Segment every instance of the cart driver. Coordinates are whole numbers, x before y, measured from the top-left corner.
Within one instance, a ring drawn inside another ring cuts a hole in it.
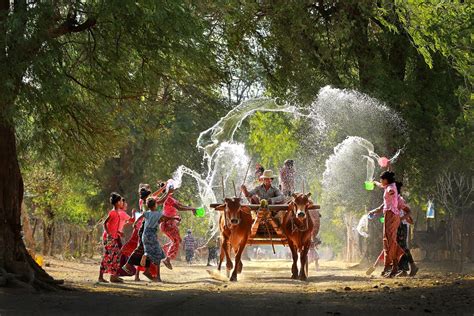
[[[260,185],[259,185],[249,192],[244,184],[241,187],[241,191],[247,198],[251,204],[259,204],[261,200],[265,199],[270,204],[282,204],[284,201],[284,197],[280,190],[276,187],[272,185],[272,182],[275,177],[274,176],[272,170],[265,170],[259,178],[264,182]]]

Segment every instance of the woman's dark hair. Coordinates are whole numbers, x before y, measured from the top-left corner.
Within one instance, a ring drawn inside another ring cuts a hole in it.
[[[140,196],[140,199],[145,200],[151,193],[151,191],[150,191],[145,188],[141,188],[139,192]]]
[[[167,183],[163,181],[159,181],[158,183],[158,187],[159,189],[164,187],[166,184]]]
[[[257,171],[257,172],[262,173],[265,171],[264,167],[262,166],[258,168]]]
[[[139,188],[138,192],[140,193],[143,189],[150,190],[151,190],[151,188],[149,184],[141,183],[139,184]]]
[[[122,198],[118,193],[114,192],[113,191],[110,195],[110,203],[115,206],[115,204],[121,200]]]
[[[395,173],[390,171],[384,171],[380,176],[381,179],[383,179],[387,180],[389,184],[394,183],[395,181]]]
[[[397,182],[399,181],[395,182],[398,194],[401,194],[401,192],[403,184],[402,182]]]
[[[146,199],[146,204],[148,208],[149,209],[150,209],[156,206],[156,202],[154,198],[150,197]]]

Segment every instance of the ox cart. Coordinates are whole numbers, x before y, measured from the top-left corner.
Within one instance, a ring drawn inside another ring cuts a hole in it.
[[[251,233],[247,242],[247,245],[279,245],[288,246],[287,238],[283,232],[281,225],[283,216],[288,210],[288,203],[284,204],[270,205],[263,207],[259,204],[245,204],[241,206],[248,207],[252,210],[253,223],[251,229]],[[320,210],[320,205],[313,205],[308,208],[310,210]],[[210,207],[215,209],[222,204],[215,203],[210,205]],[[224,210],[216,210],[220,212]]]
[[[218,268],[219,272],[225,255],[226,259],[226,268],[229,276],[230,270],[234,268],[230,281],[237,281],[237,274],[241,273],[243,265],[241,259],[242,253],[247,245],[266,245],[271,244],[275,254],[275,244],[289,246],[293,258],[292,279],[307,280],[308,265],[307,256],[313,237],[313,233],[319,231],[319,206],[312,203],[309,198],[310,194],[294,194],[288,204],[270,205],[263,199],[260,204],[241,204],[241,198],[224,198],[224,204],[211,204],[210,207],[222,212],[220,217],[221,243],[221,250]],[[230,254],[231,248],[235,253],[235,269]],[[299,270],[297,266],[298,256],[301,262]],[[311,215],[312,210],[317,214]]]

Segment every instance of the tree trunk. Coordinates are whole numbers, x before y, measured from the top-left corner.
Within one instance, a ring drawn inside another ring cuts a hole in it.
[[[34,238],[34,232],[31,227],[28,212],[26,206],[24,202],[22,202],[21,210],[22,218],[21,220],[24,233],[24,237],[27,249],[29,253],[32,257],[35,257],[35,255],[36,249],[35,251],[36,246]]]
[[[17,158],[16,143],[14,127],[11,122],[0,116],[0,224],[0,278],[4,278],[8,282],[18,286],[53,289],[54,280],[40,267],[36,263],[31,257],[27,251],[22,238],[21,215],[21,205],[23,197],[23,182]]]
[[[43,252],[42,250],[43,255],[47,255],[51,256],[53,251],[54,226],[54,214],[51,208],[52,207],[48,207],[44,210],[43,227]]]
[[[43,220],[43,247],[42,251],[43,255],[46,255],[51,256],[52,254],[53,240],[53,236],[54,224],[48,220]]]

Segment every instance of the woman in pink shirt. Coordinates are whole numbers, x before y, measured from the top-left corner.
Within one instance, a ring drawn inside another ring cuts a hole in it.
[[[100,265],[100,269],[98,281],[107,283],[103,276],[105,272],[111,274],[110,278],[110,282],[118,283],[124,281],[118,276],[120,264],[120,251],[121,247],[120,232],[120,211],[123,206],[123,201],[121,196],[113,191],[110,196],[110,202],[113,206],[113,208],[109,213],[104,222],[104,232],[103,236],[104,252],[103,258]]]
[[[384,260],[384,271],[386,272],[385,277],[394,277],[398,272],[398,263],[401,257],[404,253],[402,249],[397,242],[397,231],[400,224],[400,218],[398,206],[398,193],[395,182],[395,174],[390,171],[385,171],[380,175],[381,182],[375,182],[376,185],[384,189],[383,202],[383,211],[385,219],[384,221],[383,238]],[[375,210],[370,213],[377,214],[379,210]]]
[[[169,181],[166,187],[167,196],[164,202],[163,207],[163,216],[170,218],[176,218],[173,220],[169,220],[165,221],[160,224],[160,230],[169,238],[169,242],[164,245],[163,249],[166,255],[166,259],[162,262],[169,268],[171,268],[171,260],[175,259],[179,251],[179,247],[182,240],[179,233],[178,224],[180,218],[178,214],[178,210],[183,211],[191,211],[195,212],[196,209],[182,204],[172,197],[175,189],[173,183]]]

